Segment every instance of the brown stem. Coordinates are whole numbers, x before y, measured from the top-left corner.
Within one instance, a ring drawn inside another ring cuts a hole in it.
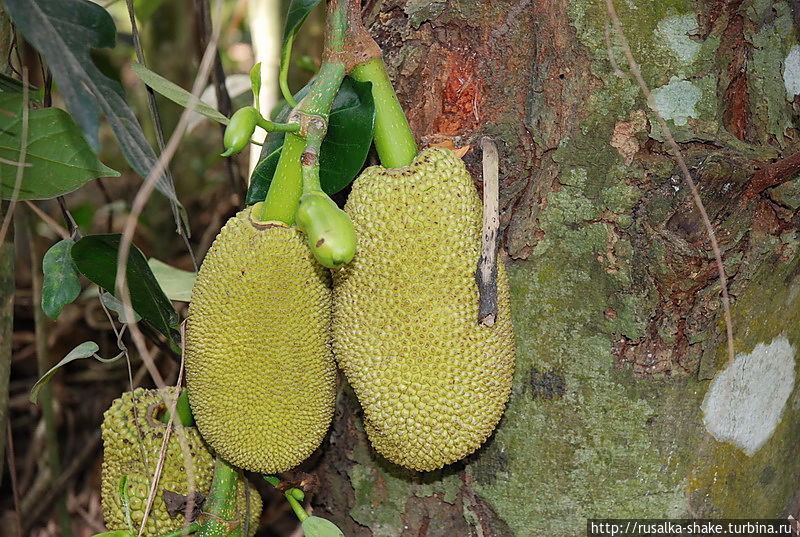
[[[800,170],[800,150],[790,156],[769,164],[754,174],[748,186],[743,195],[743,202],[747,202],[751,201],[762,192],[767,189],[792,180]]]

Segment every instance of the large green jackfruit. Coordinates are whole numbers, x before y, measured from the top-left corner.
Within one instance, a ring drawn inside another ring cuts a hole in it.
[[[390,461],[415,470],[430,471],[456,461],[475,451],[490,435],[500,419],[510,393],[514,366],[514,342],[510,314],[508,285],[503,262],[498,263],[498,317],[492,327],[478,325],[478,290],[475,278],[481,243],[482,204],[464,163],[449,150],[431,149],[421,152],[410,166],[398,169],[368,168],[355,182],[345,209],[352,219],[358,238],[358,251],[350,264],[334,272],[334,354],[363,407],[365,428],[373,447]]]
[[[315,262],[301,232],[278,223],[265,224],[251,220],[250,209],[245,209],[229,220],[216,238],[201,267],[192,295],[187,324],[185,351],[189,399],[196,422],[204,438],[221,457],[236,466],[261,473],[275,473],[290,469],[304,460],[318,447],[327,431],[333,413],[336,375],[330,344],[331,293],[329,276],[326,270]]]
[[[158,413],[164,409],[163,400],[158,391],[139,388],[116,399],[105,413],[101,428],[104,450],[101,486],[101,505],[108,530],[127,530],[126,513],[120,493],[120,482],[125,476],[131,521],[136,533],[141,525],[152,478],[159,458],[166,426],[158,420]],[[181,511],[174,518],[170,516],[163,498],[163,491],[168,490],[184,496],[195,490],[207,497],[211,486],[214,464],[213,457],[195,427],[184,427],[186,446],[191,465],[187,465],[178,432],[173,430],[169,440],[154,502],[145,527],[145,537],[158,535],[183,527],[184,515]],[[262,508],[261,498],[253,486],[249,483],[250,493],[250,537],[256,532]],[[239,513],[246,513],[246,500],[244,484],[240,481],[238,493]],[[167,397],[175,397],[175,388],[167,390]],[[190,467],[194,475],[193,487],[190,486]]]

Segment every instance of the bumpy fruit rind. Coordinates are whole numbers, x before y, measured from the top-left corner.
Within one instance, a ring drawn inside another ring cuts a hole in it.
[[[511,388],[515,357],[507,278],[502,261],[498,267],[498,317],[492,328],[478,324],[478,292],[475,276],[481,242],[482,205],[471,178],[462,161],[447,149],[431,149],[421,152],[410,166],[398,169],[368,168],[355,182],[345,209],[351,217],[358,237],[358,251],[350,264],[334,272],[334,352],[363,408],[365,428],[373,447],[390,461],[415,470],[430,471],[456,461],[475,451],[491,434],[502,416]]]
[[[201,267],[193,292],[189,312],[185,350],[189,399],[197,424],[205,439],[220,456],[234,465],[260,473],[274,473],[291,469],[309,456],[323,440],[333,414],[336,375],[330,344],[331,291],[329,274],[313,260],[301,231],[278,223],[253,222],[248,207],[229,220],[216,238]]]
[[[150,486],[162,446],[166,425],[156,418],[164,408],[163,400],[158,391],[139,388],[116,399],[105,413],[101,428],[104,450],[101,486],[101,504],[107,528],[112,531],[128,529],[119,490],[122,477],[127,475],[127,489],[132,523],[137,534],[143,517]],[[152,509],[145,526],[145,537],[158,535],[183,527],[183,514],[170,517],[163,499],[163,489],[186,495],[195,490],[208,497],[213,475],[213,457],[195,427],[184,427],[184,432],[190,465],[187,464],[177,430],[173,431],[169,441],[162,471]],[[250,488],[250,537],[258,527],[262,504],[260,496],[252,484],[247,484]],[[245,513],[245,487],[240,481],[238,493],[239,512]],[[166,392],[168,397],[175,397],[176,390],[170,387]],[[191,487],[190,468],[194,483]]]

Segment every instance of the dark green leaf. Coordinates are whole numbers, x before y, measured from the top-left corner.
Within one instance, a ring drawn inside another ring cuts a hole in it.
[[[304,22],[312,10],[318,5],[320,0],[292,0],[287,13],[283,39],[284,44],[290,36],[297,33]]]
[[[314,516],[309,516],[301,524],[305,537],[344,537],[343,532],[333,523],[329,520]]]
[[[136,118],[126,101],[120,84],[102,74],[92,61],[90,53],[93,48],[110,48],[115,46],[116,29],[112,17],[101,6],[85,0],[4,0],[7,11],[19,31],[44,57],[67,107],[95,151],[99,146],[98,130],[100,113],[105,116],[117,136],[121,151],[132,168],[142,177],[146,177],[157,161],[155,153],[148,143]],[[171,179],[163,172],[156,182],[156,188],[176,206],[180,208]]]
[[[327,134],[321,146],[320,163],[320,179],[322,188],[330,196],[346,187],[362,169],[372,141],[375,113],[375,108],[370,83],[357,82],[348,77],[344,81],[333,103]],[[285,133],[269,133],[262,148],[261,159],[251,177],[251,182],[246,201],[248,205],[264,200],[274,175],[284,138]],[[288,103],[274,120],[283,123],[291,110]],[[294,96],[299,100],[303,98],[310,88],[310,83]]]
[[[80,359],[91,357],[99,350],[99,346],[95,343],[90,341],[80,344],[67,354],[62,360],[43,375],[32,387],[29,398],[32,403],[37,403],[39,391],[60,368],[70,362]]]
[[[169,340],[175,347],[179,348],[179,336],[176,330],[179,322],[179,316],[159,285],[150,268],[145,257],[139,249],[131,245],[127,267],[127,281],[133,310]],[[115,292],[118,252],[121,236],[117,234],[87,236],[76,242],[72,249],[72,256],[79,270],[90,280],[118,298]]]
[[[60,314],[64,305],[71,303],[78,297],[81,289],[79,275],[71,256],[71,251],[74,241],[69,238],[58,242],[47,251],[43,259],[42,308],[45,314],[55,320]]]
[[[48,199],[74,191],[90,180],[100,177],[118,177],[119,173],[105,166],[99,161],[70,115],[56,108],[29,110],[28,121],[27,148],[22,179],[17,195],[18,200]],[[0,159],[0,198],[9,199],[14,195],[16,185],[18,165],[9,163],[19,163],[21,154],[22,110],[22,93],[0,93]]]
[[[131,68],[144,83],[158,93],[185,108],[188,108],[190,103],[194,100],[191,93],[138,63],[134,62]],[[212,106],[202,101],[197,100],[194,105],[193,111],[227,126],[230,120]]]

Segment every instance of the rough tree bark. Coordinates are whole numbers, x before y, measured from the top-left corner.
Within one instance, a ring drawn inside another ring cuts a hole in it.
[[[609,22],[604,0],[372,0],[363,6],[368,27],[380,43],[418,139],[474,146],[465,158],[476,179],[480,178],[479,136],[489,135],[498,141],[501,155],[501,217],[512,285],[518,357],[514,389],[506,415],[493,438],[469,460],[432,474],[415,474],[390,465],[369,449],[352,391],[342,396],[332,434],[316,469],[322,480],[314,508],[339,523],[348,536],[582,536],[586,517],[778,517],[800,509],[800,391],[795,387],[796,351],[800,342],[799,180],[796,159],[769,166],[797,152],[800,63],[796,3],[780,0],[651,1],[616,0],[616,8],[657,106],[684,151],[714,225],[731,281],[737,361],[728,366],[717,272],[703,225],[677,168],[633,78]],[[785,183],[772,188],[749,188],[756,176]]]

